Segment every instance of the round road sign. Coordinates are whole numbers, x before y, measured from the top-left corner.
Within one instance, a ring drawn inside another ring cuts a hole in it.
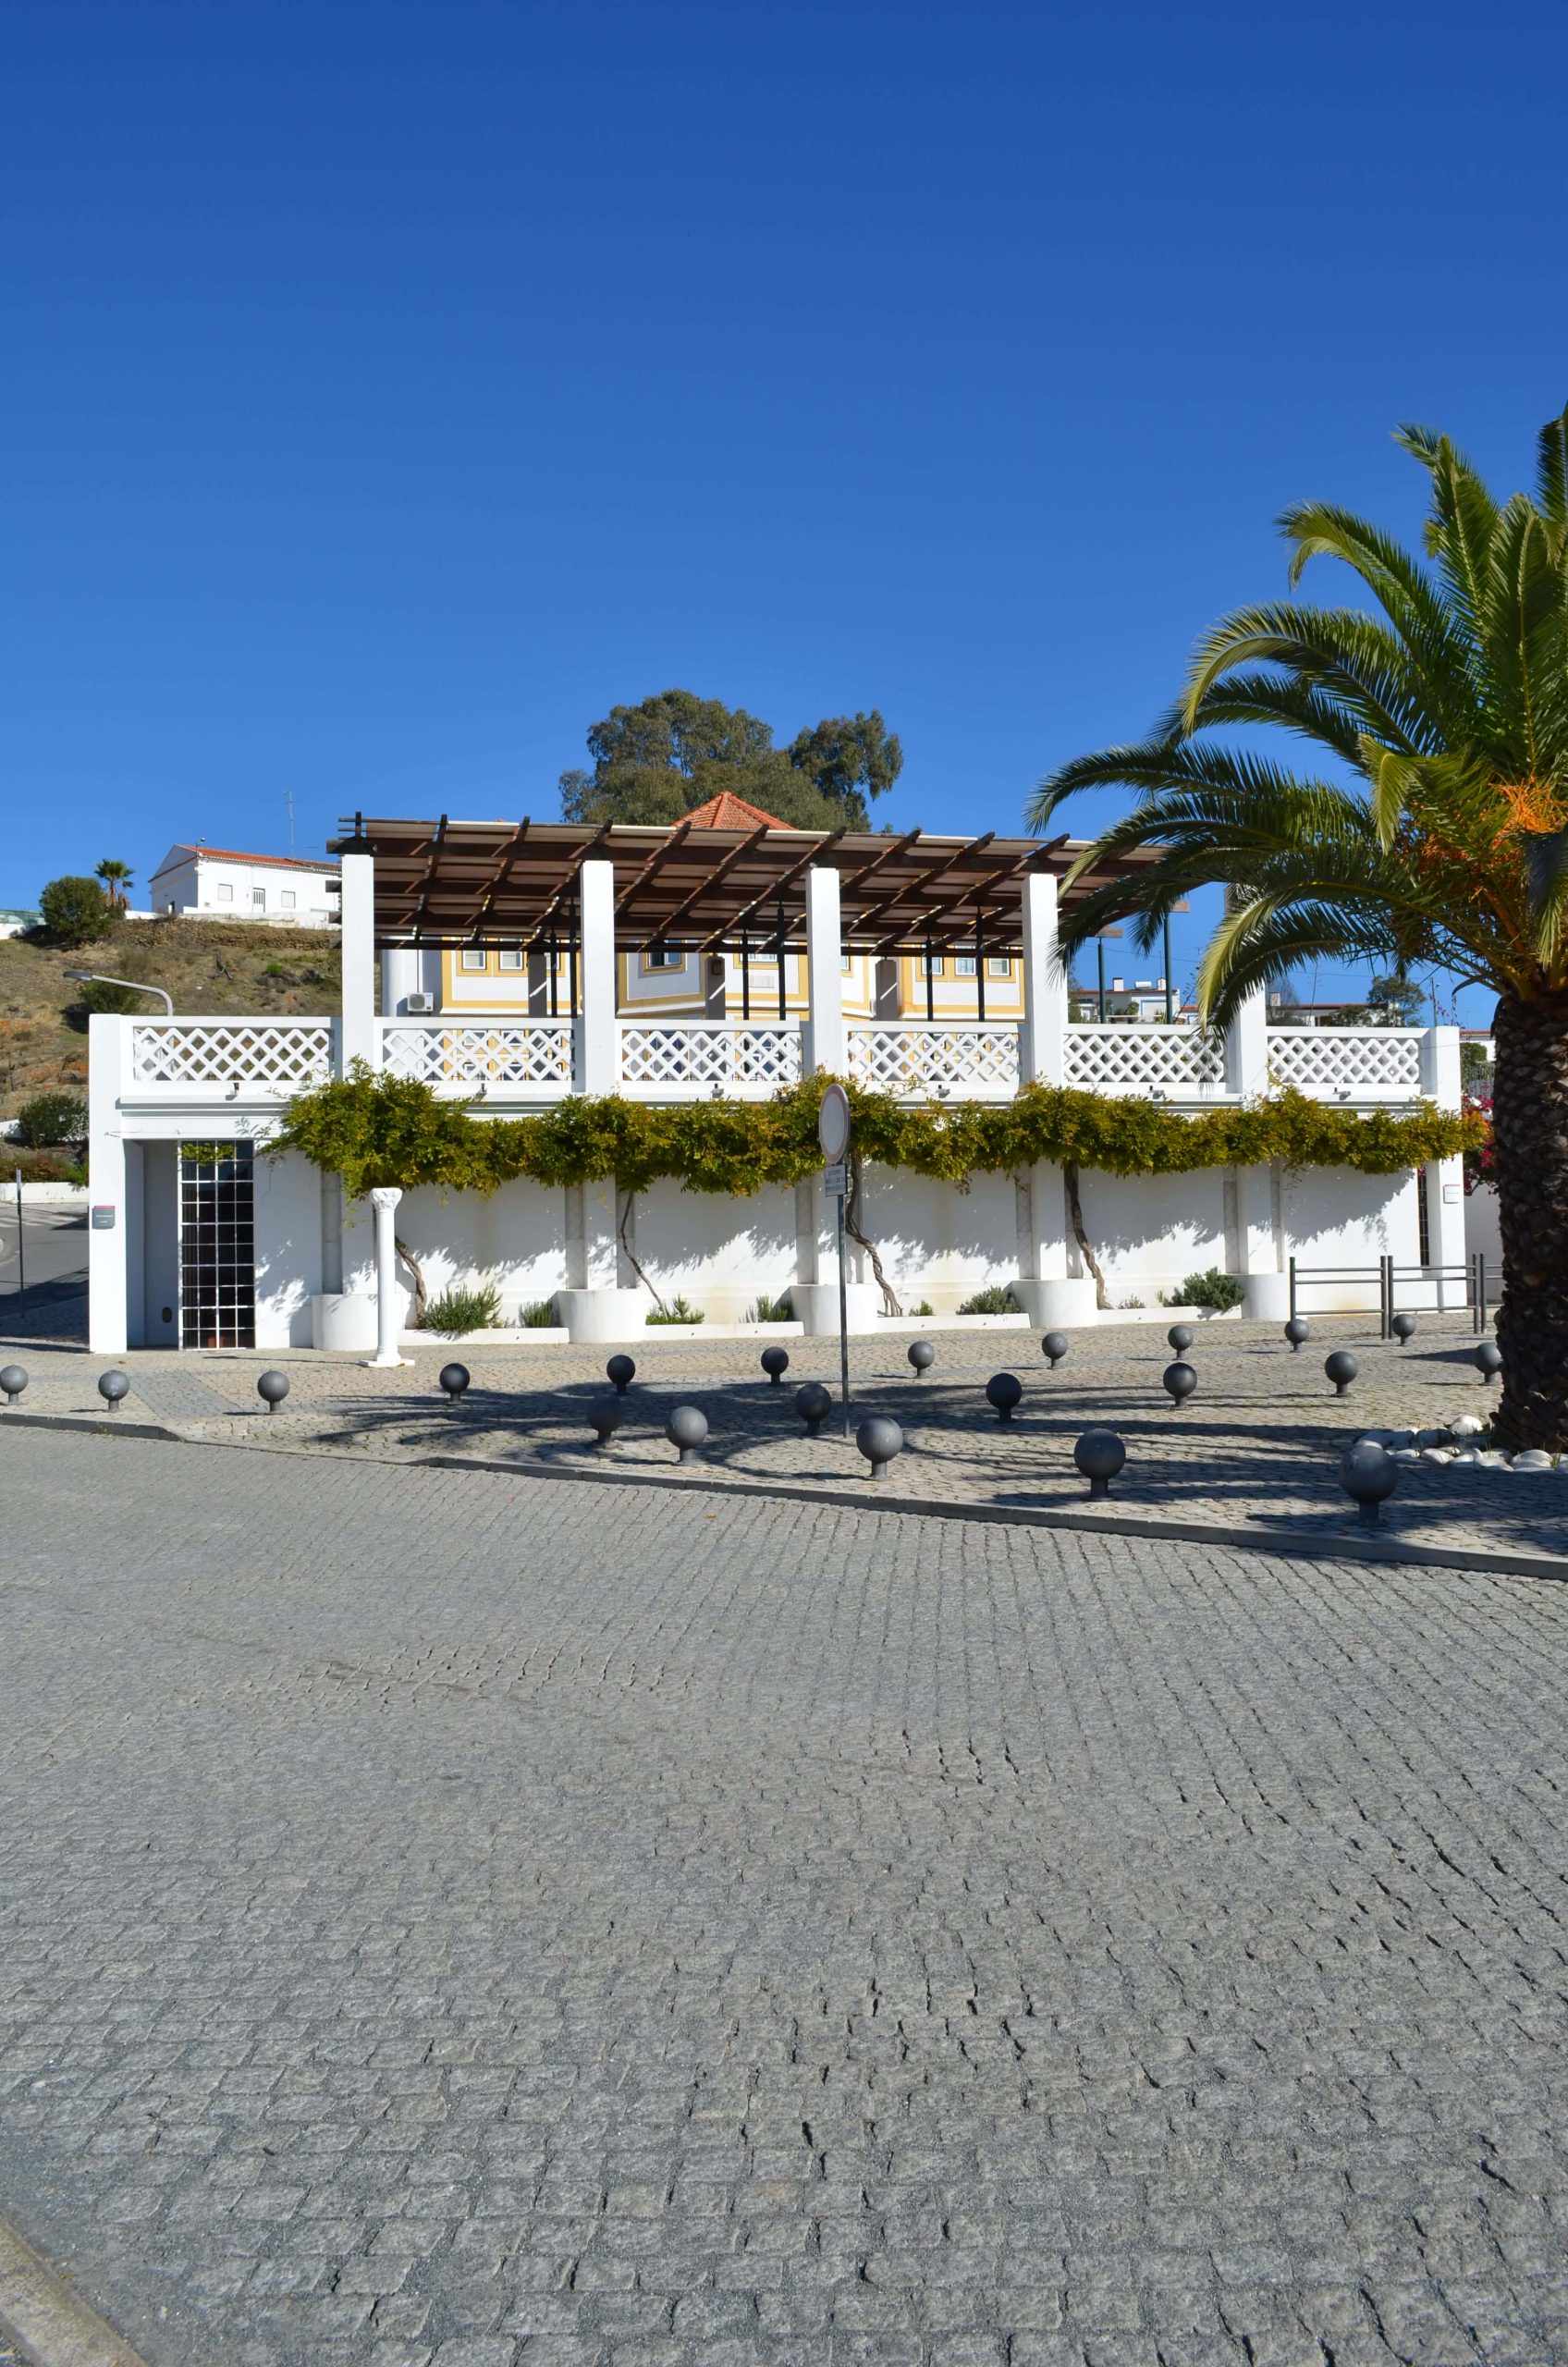
[[[851,1110],[844,1085],[835,1080],[827,1085],[819,1110],[818,1134],[825,1162],[831,1165],[841,1161],[847,1157],[851,1130]]]

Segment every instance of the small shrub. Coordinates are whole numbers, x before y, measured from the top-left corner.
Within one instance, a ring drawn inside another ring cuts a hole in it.
[[[905,1315],[916,1318],[934,1316],[935,1311],[927,1300],[923,1299],[918,1305],[902,1310]],[[885,1306],[877,1310],[880,1316],[887,1318],[890,1311]]]
[[[51,1091],[35,1096],[23,1105],[18,1115],[15,1139],[27,1148],[43,1149],[85,1141],[88,1130],[88,1105],[79,1095],[67,1091]]]
[[[746,1317],[745,1320],[761,1324],[792,1321],[792,1306],[788,1293],[772,1295],[759,1292],[754,1305]]]
[[[97,942],[114,930],[119,919],[118,907],[108,901],[99,881],[92,877],[67,875],[47,883],[40,894],[39,908],[43,926],[58,945],[69,949]]]
[[[269,962],[263,966],[263,975],[270,978],[284,978],[288,975],[283,963],[274,960]]]
[[[664,1312],[657,1308],[650,1311],[645,1319],[646,1326],[677,1325],[697,1325],[704,1320],[704,1313],[690,1306],[683,1296],[677,1296]]]
[[[1145,1304],[1141,1297],[1134,1295],[1130,1295],[1119,1303],[1122,1311],[1142,1310]]]
[[[43,1150],[20,1147],[12,1140],[0,1140],[0,1194],[8,1192],[18,1171],[24,1184],[45,1183],[87,1184],[87,1166],[65,1149]]]
[[[1207,1272],[1191,1274],[1182,1285],[1178,1298],[1169,1303],[1191,1306],[1206,1311],[1219,1313],[1241,1305],[1245,1297],[1241,1282],[1212,1266]]]
[[[67,1024],[78,1033],[86,1034],[88,1018],[94,1014],[116,1015],[161,1015],[161,1008],[153,998],[137,992],[130,987],[92,980],[81,987],[78,1000],[67,1008],[65,1014]]]
[[[1018,1304],[1010,1286],[998,1283],[985,1288],[975,1293],[958,1308],[959,1315],[983,1315],[1019,1312]]]
[[[555,1324],[554,1298],[546,1297],[522,1306],[519,1309],[519,1324],[521,1328],[553,1328]]]
[[[423,1328],[446,1337],[456,1337],[470,1331],[498,1328],[500,1318],[499,1291],[492,1285],[482,1288],[451,1288],[427,1307]]]

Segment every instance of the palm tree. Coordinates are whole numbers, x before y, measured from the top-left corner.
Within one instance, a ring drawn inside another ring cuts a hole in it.
[[[94,877],[104,883],[105,897],[109,903],[121,910],[127,909],[129,901],[129,889],[134,877],[131,867],[117,859],[104,858],[95,867]]]
[[[1307,607],[1293,599],[1237,610],[1200,642],[1183,694],[1149,740],[1076,759],[1041,783],[1028,809],[1031,828],[1043,832],[1063,799],[1084,787],[1126,786],[1138,801],[1078,862],[1079,876],[1109,854],[1158,842],[1165,858],[1135,885],[1118,881],[1065,908],[1061,935],[1068,951],[1128,913],[1140,946],[1151,948],[1169,912],[1197,885],[1224,882],[1227,909],[1198,972],[1200,1016],[1221,1024],[1249,991],[1318,956],[1367,962],[1403,977],[1413,963],[1431,963],[1496,990],[1494,1132],[1505,1278],[1497,1331],[1504,1361],[1501,1431],[1507,1443],[1568,1449],[1568,409],[1539,433],[1537,492],[1500,503],[1446,437],[1415,426],[1396,439],[1429,473],[1425,564],[1371,523],[1326,502],[1292,506],[1279,522],[1291,547],[1290,589],[1315,556],[1338,558],[1361,577],[1376,608]],[[1269,727],[1292,734],[1326,769],[1303,769],[1209,736],[1220,726]]]

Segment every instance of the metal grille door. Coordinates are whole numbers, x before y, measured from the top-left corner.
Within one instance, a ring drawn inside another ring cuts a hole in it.
[[[254,1239],[252,1148],[250,1143],[182,1145],[180,1161],[181,1347],[252,1347],[254,1343]]]

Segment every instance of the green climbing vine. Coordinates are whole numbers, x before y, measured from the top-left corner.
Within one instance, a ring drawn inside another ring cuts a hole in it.
[[[487,1194],[520,1177],[553,1186],[610,1179],[631,1194],[668,1178],[694,1192],[745,1196],[769,1184],[790,1184],[821,1167],[815,1123],[824,1078],[812,1078],[765,1101],[706,1100],[676,1105],[640,1104],[616,1097],[569,1098],[545,1113],[515,1120],[474,1118],[423,1083],[359,1069],[291,1101],[269,1153],[298,1152],[359,1196],[376,1186],[430,1186]],[[1041,1160],[1130,1176],[1280,1162],[1290,1168],[1342,1167],[1387,1175],[1475,1147],[1481,1121],[1438,1111],[1354,1113],[1287,1089],[1264,1101],[1183,1116],[1155,1102],[1033,1085],[1007,1103],[915,1108],[851,1085],[855,1149],[861,1160],[963,1184],[974,1173],[1018,1171]]]

